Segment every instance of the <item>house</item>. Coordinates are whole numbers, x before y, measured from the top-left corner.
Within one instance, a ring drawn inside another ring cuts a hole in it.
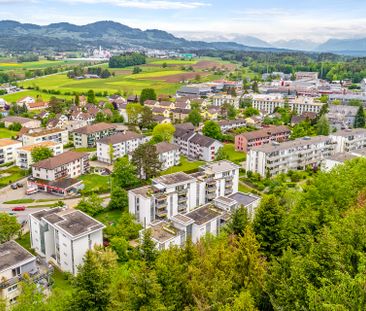
[[[52,150],[53,156],[59,155],[59,154],[63,153],[63,145],[59,143],[57,143],[50,141],[46,141],[37,144],[24,146],[25,147],[21,147],[16,150],[17,155],[16,156],[16,166],[17,166],[23,169],[29,169],[30,167],[33,163],[32,155],[31,154],[34,148],[43,147],[48,148]]]
[[[170,219],[176,215],[188,213],[198,207],[212,202],[217,197],[229,195],[238,192],[239,172],[239,166],[227,161],[221,161],[201,167],[199,172],[191,175],[182,172],[161,176],[153,179],[151,186],[146,186],[129,191],[129,210],[145,228],[156,220]]]
[[[0,98],[0,109],[5,109],[5,107],[9,104],[2,98]]]
[[[216,107],[209,107],[208,109],[201,112],[201,115],[204,119],[209,120],[217,120],[219,115],[221,114],[221,112],[220,108]]]
[[[116,131],[116,125],[101,122],[96,124],[84,126],[73,131],[73,140],[75,148],[92,148],[96,147],[96,142],[101,139],[105,137],[113,135]]]
[[[30,96],[25,96],[27,97],[24,97],[17,101],[17,105],[20,106],[26,105],[25,106],[28,104],[32,104],[35,103],[35,99],[34,98]]]
[[[286,173],[291,170],[304,170],[308,167],[318,168],[319,167],[323,159],[328,158],[336,152],[336,144],[331,137],[323,136],[316,136],[314,137],[307,137],[281,143],[275,142],[257,147],[251,148],[247,155],[246,170],[259,174],[264,177],[267,176],[274,176],[281,173]]]
[[[336,151],[337,153],[344,152],[348,152],[366,148],[366,129],[362,128],[357,128],[355,129],[347,129],[335,132],[336,133],[331,133],[330,136],[332,139],[336,144]]]
[[[75,193],[83,187],[82,181],[74,179],[89,172],[89,158],[88,153],[84,153],[72,151],[68,151],[56,156],[38,162],[32,165],[32,177],[28,179],[28,189],[36,188],[40,191],[42,191],[57,195],[64,196]]]
[[[74,121],[79,121],[86,122],[87,125],[91,125],[95,120],[96,118],[96,114],[88,112],[76,111],[71,113],[70,119]]]
[[[160,101],[159,103],[158,101],[158,106],[165,109],[169,109],[170,110],[175,108],[175,104],[174,102],[166,101]]]
[[[291,134],[291,130],[286,126],[272,126],[268,127],[258,130],[250,132],[243,133],[235,136],[235,149],[238,151],[242,151],[246,152],[254,147],[260,146],[274,142],[280,142],[287,141]]]
[[[156,115],[161,115],[165,117],[165,118],[169,118],[170,116],[170,110],[165,108],[157,107],[152,107],[151,109],[153,114]]]
[[[152,108],[154,107],[158,107],[159,105],[159,101],[155,100],[145,100],[144,105],[145,106]]]
[[[166,124],[171,123],[171,119],[169,118],[167,118],[161,115],[153,115],[153,121],[159,124]]]
[[[348,93],[346,94],[329,94],[329,102],[332,103],[335,101],[339,101],[344,105],[348,105],[353,101],[357,101],[361,102],[363,106],[366,106],[366,94],[362,93]]]
[[[108,101],[111,103],[113,103],[117,101],[121,101],[126,102],[126,98],[125,100],[121,95],[115,94],[113,95],[112,95],[108,97]]]
[[[4,301],[8,307],[9,306],[16,303],[17,299],[21,292],[20,282],[26,280],[30,281],[36,284],[38,289],[42,288],[42,284],[48,284],[49,278],[51,271],[44,267],[40,268],[36,261],[36,257],[16,242],[12,240],[0,245],[0,299]]]
[[[177,95],[180,96],[193,96],[197,97],[201,96],[205,96],[212,91],[211,87],[204,85],[188,85],[182,87],[177,91]]]
[[[240,97],[235,97],[231,95],[223,94],[217,94],[219,95],[214,95],[212,98],[212,105],[216,107],[220,107],[226,104],[228,104],[235,107],[237,110],[239,107]]]
[[[358,149],[353,151],[337,153],[330,157],[323,160],[321,166],[322,170],[328,172],[330,171],[337,166],[342,165],[348,161],[350,161],[357,158],[366,158],[366,148],[364,149]]]
[[[317,72],[296,72],[295,74],[296,80],[317,80],[319,75],[319,73]]]
[[[119,133],[109,136],[103,138],[97,142],[97,153],[98,161],[106,163],[111,164],[117,159],[125,156],[131,153],[136,150],[138,146],[148,141],[143,135],[130,131],[124,131],[123,133]]]
[[[0,139],[0,164],[15,162],[17,157],[17,149],[21,147],[22,147],[22,143],[18,141],[5,138],[4,139]]]
[[[39,110],[43,110],[47,108],[48,108],[48,103],[46,102],[41,101],[37,101],[33,103],[29,103],[25,104],[29,112],[30,111]]]
[[[223,145],[218,141],[209,137],[194,132],[194,131],[176,128],[176,132],[174,134],[174,143],[179,146],[180,152],[188,157],[193,159],[197,159],[205,161],[213,161],[215,158],[219,148],[221,148]]]
[[[17,116],[8,116],[1,119],[1,122],[4,122],[5,127],[7,128],[15,123],[19,123],[22,127],[31,128],[31,129],[35,128],[39,128],[41,126],[41,122],[38,120],[28,118]]]
[[[68,143],[69,140],[68,131],[61,129],[56,128],[50,129],[45,129],[41,128],[39,129],[33,129],[22,135],[21,138],[22,141],[24,146],[32,145],[46,141],[52,141],[56,143],[59,143],[64,145]]]
[[[83,263],[83,259],[86,252],[93,249],[97,245],[103,245],[103,229],[106,227],[100,222],[78,210],[70,209],[52,208],[54,209],[46,209],[33,213],[29,215],[29,221],[31,241],[31,246],[39,256],[43,257],[47,261],[51,262],[61,270],[76,275],[78,271],[78,267]]]
[[[129,97],[128,95],[127,102],[128,103],[139,103],[140,101],[140,97],[137,95],[130,95]]]
[[[176,108],[171,110],[172,114],[173,122],[178,122],[178,123],[182,122],[187,119],[191,111],[190,109]]]
[[[157,153],[159,157],[159,160],[162,164],[162,170],[165,170],[169,168],[180,164],[180,155],[179,146],[166,142],[161,142],[155,145]]]
[[[313,112],[305,112],[300,115],[296,115],[292,116],[291,121],[291,126],[295,126],[295,125],[300,123],[304,121],[312,122],[316,119],[318,114]]]

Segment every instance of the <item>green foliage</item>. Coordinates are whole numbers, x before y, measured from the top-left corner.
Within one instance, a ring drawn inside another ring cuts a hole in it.
[[[93,90],[89,90],[86,95],[87,97],[87,102],[92,104],[96,102],[96,99],[95,94]]]
[[[140,128],[144,128],[151,129],[156,125],[156,121],[155,123],[154,118],[151,108],[147,106],[143,106],[140,118],[139,124]]]
[[[203,135],[219,140],[222,138],[222,134],[221,129],[218,123],[214,121],[210,120],[211,121],[206,121],[202,129],[202,131]]]
[[[138,53],[133,52],[135,53],[127,53],[122,55],[116,56],[112,56],[109,61],[109,68],[123,68],[131,66],[141,65],[146,63],[146,59],[145,55]]]
[[[127,211],[128,207],[128,196],[127,191],[119,187],[114,187],[111,193],[111,197],[108,205],[108,209],[113,210]]]
[[[365,117],[364,109],[362,105],[360,105],[355,118],[354,124],[354,128],[364,128],[366,124]]]
[[[49,148],[40,146],[32,149],[31,154],[32,159],[34,163],[36,163],[42,160],[47,159],[53,156],[53,151]]]
[[[91,216],[94,216],[101,212],[104,209],[102,205],[103,201],[103,199],[98,196],[98,195],[94,193],[87,197],[83,197],[76,207],[78,209],[86,213]]]
[[[142,72],[142,69],[140,67],[136,66],[133,68],[133,69],[132,73],[134,74],[138,74]]]
[[[136,125],[138,124],[139,117],[142,111],[143,111],[143,107],[141,104],[137,103],[128,103],[126,107],[126,109],[128,116],[128,120],[129,124]]]
[[[248,213],[247,208],[246,208],[242,206],[238,208],[232,213],[231,219],[227,225],[226,230],[231,234],[239,235],[243,235],[247,227],[250,223],[250,219]]]
[[[244,112],[244,116],[247,117],[256,116],[260,114],[260,112],[256,109],[252,107],[249,107],[245,109]]]
[[[126,189],[131,188],[137,185],[139,182],[138,178],[136,177],[137,173],[136,167],[129,163],[128,159],[126,157],[118,159],[117,159],[115,163],[114,162],[113,172],[112,177],[113,175],[113,185],[116,187],[120,187]]]
[[[189,114],[187,120],[187,122],[191,122],[194,126],[198,127],[201,121],[202,121],[202,117],[200,111],[197,109],[193,109]]]
[[[136,167],[140,179],[144,179],[147,180],[154,177],[158,176],[162,168],[162,164],[159,159],[159,156],[157,152],[156,146],[150,144],[150,143],[146,143],[138,146],[135,150],[132,155],[131,163]]]
[[[22,126],[20,123],[15,122],[15,123],[12,124],[8,126],[8,128],[10,131],[14,131],[17,132],[21,130]]]
[[[327,118],[324,114],[323,116],[321,116],[316,125],[317,135],[321,135],[328,136],[330,132],[330,126]]]
[[[316,131],[309,121],[305,120],[306,121],[303,121],[293,127],[291,135],[291,139],[294,139],[309,136],[314,136],[316,135]]]
[[[118,221],[115,225],[108,226],[105,231],[106,236],[111,238],[114,237],[121,237],[127,240],[130,240],[137,239],[139,235],[139,231],[141,230],[141,225],[137,223],[136,222],[133,216],[127,212],[122,212],[121,215],[120,219]]]
[[[143,104],[147,100],[156,100],[157,98],[157,96],[155,90],[152,88],[146,88],[141,91],[140,99],[140,103]]]
[[[0,244],[10,240],[16,237],[21,234],[21,226],[17,221],[16,217],[9,215],[6,213],[0,213]]]
[[[175,127],[172,124],[168,123],[166,124],[158,124],[153,128],[152,137],[152,142],[155,143],[164,142],[162,141],[170,142],[172,139],[175,131]]]

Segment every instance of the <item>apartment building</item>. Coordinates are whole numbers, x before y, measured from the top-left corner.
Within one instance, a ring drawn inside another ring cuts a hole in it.
[[[41,125],[41,121],[33,119],[17,116],[9,116],[2,118],[2,120],[0,121],[4,122],[5,127],[7,128],[11,125],[15,124],[16,123],[20,124],[22,127],[31,128],[39,128]]]
[[[231,130],[239,128],[244,127],[248,124],[247,123],[245,120],[246,119],[238,119],[234,120],[224,120],[218,121],[218,123],[220,127],[222,132],[226,132]]]
[[[239,96],[235,96],[224,94],[220,94],[218,95],[214,95],[212,98],[212,105],[218,107],[220,107],[226,104],[232,105],[233,106],[238,109],[239,107],[240,98]]]
[[[329,94],[329,100],[332,104],[335,101],[339,101],[344,105],[348,105],[353,101],[357,101],[361,102],[363,106],[366,106],[366,95],[363,93],[348,93],[346,94]]]
[[[130,131],[124,131],[126,132],[116,134],[102,138],[101,140],[97,141],[97,153],[98,161],[111,164],[117,159],[125,156],[137,149],[139,145],[147,142],[147,138],[140,134]]]
[[[246,168],[247,171],[258,173],[262,176],[273,176],[282,173],[286,173],[290,170],[304,170],[309,166],[318,167],[323,159],[330,157],[335,153],[336,143],[330,137],[324,136],[317,136],[315,137],[307,137],[281,143],[274,143],[252,148],[247,155]]]
[[[52,141],[47,141],[36,144],[22,147],[21,147],[16,150],[16,165],[21,168],[24,169],[29,169],[32,164],[34,163],[32,157],[32,152],[34,148],[45,147],[43,148],[48,148],[52,150],[53,156],[59,155],[59,154],[63,153],[63,145],[59,143],[56,143]]]
[[[334,133],[333,132],[330,136],[336,143],[336,152],[347,152],[354,151],[360,149],[362,149],[366,147],[366,129],[362,128],[357,128],[355,129],[349,129],[338,131]]]
[[[23,134],[21,138],[23,143],[23,146],[33,145],[39,143],[47,141],[51,141],[60,144],[64,145],[68,143],[69,141],[69,135],[67,130],[60,129],[54,128],[56,129],[45,129],[33,130],[26,132],[28,133]]]
[[[257,94],[253,95],[252,102],[252,107],[258,110],[264,111],[268,114],[272,114],[276,108],[282,108],[287,105],[295,113],[300,115],[305,112],[310,112],[319,113],[321,109],[324,104],[315,100],[314,98],[310,97],[305,97],[301,96],[297,97],[288,97],[287,99],[281,95],[277,94]]]
[[[353,128],[359,107],[355,106],[339,105],[330,105],[329,110],[327,114],[327,118],[332,128],[334,128],[338,130],[344,129]]]
[[[295,74],[296,80],[305,80],[303,79],[310,80],[317,80],[319,75],[319,73],[317,72],[296,72]]]
[[[22,147],[22,143],[18,141],[5,138],[4,139],[0,139],[0,164],[15,162],[16,161],[17,151],[18,148]]]
[[[104,123],[96,123],[98,124],[89,125],[79,128],[73,131],[73,140],[75,148],[92,148],[96,147],[97,141],[105,137],[111,136],[111,135],[115,134],[116,130],[116,126],[112,124]]]
[[[78,210],[72,210],[57,208],[53,208],[36,212],[29,215],[29,219],[31,246],[36,252],[36,253],[54,264],[65,272],[69,272],[76,275],[78,271],[78,266],[83,263],[83,258],[86,252],[94,248],[94,246],[103,244],[103,230],[105,226],[97,220]]]
[[[155,145],[159,160],[162,164],[162,170],[165,170],[169,168],[180,164],[180,155],[179,146],[170,143],[164,142],[162,142]]]
[[[218,151],[224,145],[216,140],[206,136],[202,135],[191,130],[177,128],[174,134],[174,143],[179,146],[179,149],[181,153],[189,158],[193,159],[197,159],[209,162],[215,160],[216,155]]]
[[[83,153],[71,151],[66,152],[58,155],[51,158],[40,161],[32,165],[32,177],[28,179],[28,188],[36,188],[41,191],[63,196],[71,194],[78,191],[82,186],[82,181],[74,179],[88,172],[89,170],[89,160],[88,153]]]
[[[262,129],[250,132],[243,133],[235,136],[235,149],[238,151],[242,151],[246,152],[252,148],[268,144],[272,142],[283,142],[288,140],[291,134],[291,130],[286,126],[270,126]]]
[[[37,284],[42,283],[45,281],[48,282],[49,277],[49,273],[48,269],[40,269],[36,262],[36,257],[34,256],[24,248],[14,241],[8,241],[0,245],[0,299],[5,301],[8,306],[15,303],[21,292],[20,282],[25,280],[24,276],[27,275],[28,279]]]
[[[163,176],[153,179],[151,186],[147,186],[135,189],[129,191],[129,209],[130,213],[134,214],[137,220],[146,227],[156,220],[169,219],[181,213],[185,214],[200,206],[213,202],[214,199],[221,196],[227,196],[232,194],[238,192],[239,172],[239,167],[233,163],[228,161],[219,161],[201,167],[199,172],[189,175],[182,172]]]

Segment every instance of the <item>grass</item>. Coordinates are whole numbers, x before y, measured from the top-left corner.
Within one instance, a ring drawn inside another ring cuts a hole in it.
[[[15,182],[27,176],[29,171],[20,169],[19,167],[14,166],[0,172],[0,188],[7,186],[10,184]],[[9,173],[9,176],[5,176],[8,175]]]
[[[197,60],[189,60],[175,59],[171,59],[169,60],[154,60],[149,62],[150,64],[154,64],[161,65],[165,63],[168,65],[193,65],[197,63]]]
[[[18,133],[19,132],[12,131],[5,128],[0,128],[0,139],[3,138],[10,138],[17,135]]]
[[[72,151],[81,152],[93,152],[97,151],[97,148],[88,148],[82,147],[84,148],[77,148]]]
[[[108,211],[98,214],[95,218],[99,221],[106,225],[111,225],[111,223],[117,223],[121,216],[122,212],[123,211],[117,210],[111,210],[113,211]]]
[[[229,158],[230,161],[237,162],[242,162],[246,160],[246,154],[242,152],[235,151],[235,145],[233,144],[225,144],[223,148],[226,153],[228,154]]]
[[[185,157],[181,156],[180,161],[181,161],[180,165],[172,167],[162,172],[161,175],[174,174],[172,173],[181,172],[192,172],[196,170],[201,166],[205,164],[205,162],[203,161],[190,161]]]
[[[35,254],[34,250],[31,247],[30,237],[30,233],[29,232],[19,237],[21,238],[16,239],[16,242],[20,244],[23,247],[33,254]]]
[[[35,98],[39,96],[45,101],[49,101],[52,96],[55,96],[59,98],[61,97],[66,99],[70,99],[74,97],[72,96],[60,95],[56,95],[40,92],[42,91],[29,90],[25,90],[23,91],[11,94],[0,96],[9,103],[15,102],[19,100],[24,97],[29,96]]]
[[[84,175],[79,178],[84,182],[85,187],[82,191],[82,193],[89,193],[93,192],[100,193],[105,192],[103,193],[109,192],[110,188],[110,177],[108,176],[103,176],[95,174],[91,174],[87,175]]]
[[[35,199],[32,199],[26,198],[25,199],[21,199],[6,201],[2,203],[4,204],[26,204],[35,202]]]
[[[65,273],[58,269],[59,268],[54,267],[54,271],[52,275],[52,278],[54,282],[53,287],[53,289],[58,289],[63,291],[70,292],[72,289],[70,281],[68,278],[68,274]]]
[[[252,189],[243,184],[239,182],[238,190],[241,192],[245,193],[249,193],[253,190]]]

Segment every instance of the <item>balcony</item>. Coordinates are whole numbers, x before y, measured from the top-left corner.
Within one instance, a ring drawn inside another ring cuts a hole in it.
[[[156,212],[156,216],[162,218],[168,217],[167,216],[167,210],[165,209],[163,210],[159,210]]]
[[[206,196],[208,200],[212,200],[216,198],[216,193],[206,193]]]
[[[156,206],[158,210],[159,209],[165,209],[167,206],[168,205],[167,201],[160,201],[162,202],[157,202]]]
[[[1,280],[0,283],[0,289],[2,289],[7,288],[20,282],[26,280],[30,279],[33,283],[37,283],[42,279],[48,279],[48,278],[53,271],[53,268],[51,268],[47,271],[43,272],[37,271],[33,273],[27,273],[27,276],[21,275],[12,278],[7,280]]]

